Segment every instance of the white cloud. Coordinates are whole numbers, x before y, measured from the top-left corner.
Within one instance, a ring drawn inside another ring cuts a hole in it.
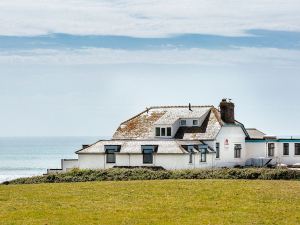
[[[264,29],[279,30],[300,31],[300,0],[253,0],[249,1],[233,0],[184,0],[180,1],[166,0],[94,0],[1,0],[0,5],[0,35],[29,35],[46,34],[50,32],[62,33],[81,34],[121,35],[138,36],[159,36],[180,33],[201,33],[227,35],[242,35],[244,30],[253,29]]]
[[[125,64],[129,63],[144,64],[184,64],[212,66],[230,66],[243,65],[285,67],[299,67],[300,63],[300,51],[294,50],[263,48],[242,48],[226,50],[191,49],[147,50],[149,51],[141,50],[135,51],[108,49],[95,48],[90,49],[72,50],[62,50],[42,49],[8,52],[2,51],[0,55],[0,64],[5,65],[22,65],[20,64],[29,65],[89,65],[96,64],[100,65],[107,64]]]

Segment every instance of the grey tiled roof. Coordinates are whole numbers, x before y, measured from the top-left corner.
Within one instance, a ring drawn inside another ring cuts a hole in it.
[[[185,118],[202,118],[205,122],[203,129],[199,132],[193,132],[183,131],[183,136],[179,139],[196,140],[203,140],[214,139],[218,133],[221,128],[222,124],[220,117],[220,113],[212,106],[193,106],[191,111],[188,106],[169,106],[167,107],[152,107],[146,110],[132,118],[124,122],[119,126],[117,130],[113,136],[113,140],[132,139],[140,140],[145,139],[155,139],[154,132],[154,127],[157,125],[170,125],[180,119]]]
[[[121,154],[140,154],[142,151],[141,146],[146,145],[153,145],[158,146],[158,153],[161,154],[180,154],[187,153],[187,151],[181,146],[190,145],[198,145],[202,144],[202,142],[198,140],[187,141],[185,140],[166,139],[162,140],[101,140],[90,146],[86,148],[80,150],[75,153],[80,154],[104,154],[105,152],[105,146],[108,145],[120,145],[122,150],[118,153]]]
[[[249,135],[250,138],[253,139],[264,139],[264,138],[266,134],[261,131],[258,130],[254,128],[247,128],[246,130]]]
[[[177,141],[173,139],[169,139],[165,140],[101,140],[87,148],[80,150],[76,152],[77,154],[98,153],[104,153],[105,151],[105,145],[119,145],[121,146],[121,150],[120,154],[127,154],[129,153],[134,154],[141,153],[141,146],[144,145],[157,145],[158,147],[158,153],[163,154],[174,154],[183,153],[187,152],[180,146],[185,143],[182,143]],[[199,140],[198,142],[192,142],[192,144],[200,144]]]

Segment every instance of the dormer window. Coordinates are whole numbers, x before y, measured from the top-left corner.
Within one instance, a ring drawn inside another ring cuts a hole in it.
[[[181,126],[186,126],[187,125],[187,121],[185,120],[181,120],[180,122]]]
[[[143,164],[153,164],[153,155],[158,149],[158,145],[142,145],[141,148],[143,156]]]
[[[116,154],[114,153],[119,152],[120,152],[121,146],[117,145],[105,145],[106,162],[107,163],[116,163]]]
[[[155,130],[155,136],[158,137],[171,137],[172,135],[172,128],[170,127],[156,127]]]
[[[193,120],[193,126],[197,126],[198,124],[198,120]]]

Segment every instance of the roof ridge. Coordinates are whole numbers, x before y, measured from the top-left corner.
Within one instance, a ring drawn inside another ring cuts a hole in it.
[[[167,106],[152,106],[148,108],[150,109],[165,108],[189,108],[189,106],[187,105],[171,105]],[[210,108],[215,106],[212,105],[191,105],[192,109],[193,107],[202,108]]]
[[[156,109],[163,108],[163,109],[170,108],[187,108],[190,106],[181,105],[173,106],[169,105],[171,106],[155,106],[145,107],[147,108],[143,111],[128,119],[122,122],[121,124],[123,124],[130,121],[131,120],[136,118],[146,112],[152,109]],[[215,106],[211,105],[197,105],[193,106],[192,104],[192,109],[193,107],[200,108],[211,108]]]

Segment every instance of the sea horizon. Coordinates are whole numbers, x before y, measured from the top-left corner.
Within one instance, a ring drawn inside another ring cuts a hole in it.
[[[42,175],[50,168],[60,168],[61,164],[61,159],[66,158],[77,158],[75,151],[81,148],[82,144],[92,144],[101,139],[109,139],[109,137],[99,136],[29,136],[7,137],[2,136],[0,139],[0,183],[18,178]]]

